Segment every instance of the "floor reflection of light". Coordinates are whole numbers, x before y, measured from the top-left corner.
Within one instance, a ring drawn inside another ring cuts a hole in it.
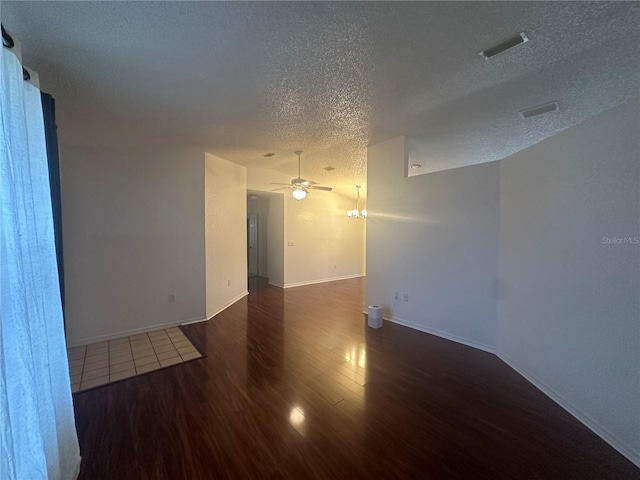
[[[299,426],[304,423],[305,417],[303,412],[299,407],[295,407],[290,411],[289,421],[294,427]]]
[[[345,360],[350,364],[362,368],[366,368],[366,349],[362,346],[358,345],[351,348],[351,351],[346,353],[344,356]]]

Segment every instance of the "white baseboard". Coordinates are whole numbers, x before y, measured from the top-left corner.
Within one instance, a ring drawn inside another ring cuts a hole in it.
[[[361,277],[365,276],[364,272],[359,274],[354,274],[335,277],[300,282],[288,283],[284,284],[281,288],[292,288],[296,287],[316,284],[336,281],[349,279]]]
[[[248,291],[245,291],[215,310],[211,313],[208,313],[206,317],[194,317],[183,320],[169,322],[138,328],[132,329],[111,334],[89,337],[67,344],[69,348],[107,341],[133,335],[175,326],[192,324],[206,321],[224,310],[242,298],[248,295]]]
[[[204,317],[204,318],[195,319],[187,321],[180,323],[180,325],[190,325],[192,324],[206,322],[208,319],[208,317]]]
[[[395,317],[383,315],[383,319],[387,320],[393,323],[395,323],[430,334],[468,346],[490,353],[495,353],[495,349],[494,347],[477,342],[460,337],[428,327]]]
[[[67,346],[69,348],[107,341],[138,334],[181,325],[191,323],[195,323],[207,320],[206,318],[194,317],[184,320],[174,321],[138,328],[128,330],[110,334],[89,337],[73,342],[68,343]]]
[[[431,334],[494,354],[521,375],[528,381],[597,435],[604,440],[621,454],[637,466],[640,467],[640,452],[636,452],[629,446],[621,442],[605,428],[600,425],[562,396],[556,392],[542,381],[518,367],[517,365],[504,355],[497,352],[495,348],[459,337],[395,317],[388,316],[384,316],[383,319],[427,333]],[[363,313],[367,314],[366,309]]]
[[[640,467],[640,452],[635,452],[630,446],[626,445],[621,442],[605,428],[600,425],[564,397],[556,392],[541,380],[520,368],[516,364],[503,354],[495,353],[498,357],[551,399],[615,449],[638,467]]]
[[[284,284],[279,283],[270,281],[269,280],[268,284],[280,288],[284,288]]]
[[[245,290],[245,291],[235,297],[221,306],[212,311],[207,313],[206,320],[210,319],[217,315],[235,303],[249,294],[249,292]],[[196,321],[188,323],[196,323]],[[185,324],[187,323],[182,323]]]

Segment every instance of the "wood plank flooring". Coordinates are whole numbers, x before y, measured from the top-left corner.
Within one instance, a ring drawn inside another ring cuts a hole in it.
[[[362,313],[364,278],[283,290],[267,285],[263,279],[250,279],[250,295],[208,322],[183,327],[183,331],[207,357],[73,396],[82,456],[81,479],[373,479],[639,479],[639,470],[495,356],[387,322],[381,330],[366,329]]]

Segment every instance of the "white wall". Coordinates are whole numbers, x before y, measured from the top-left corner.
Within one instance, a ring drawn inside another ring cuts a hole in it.
[[[277,193],[279,200],[270,199],[269,224],[269,245],[268,266],[270,283],[286,288],[297,286],[365,275],[365,221],[349,219],[346,215],[347,210],[355,209],[355,201],[333,192],[312,191],[303,201],[296,201],[289,190]],[[270,182],[289,183],[292,178],[270,169],[252,168],[248,170],[247,183],[250,190],[269,191],[279,187]],[[364,199],[360,207],[364,207]]]
[[[603,237],[638,237],[640,212],[640,151],[638,142],[639,108],[636,100],[609,111],[502,161],[500,168],[500,274],[502,295],[499,300],[498,354],[519,370],[638,464],[640,455],[640,245],[632,243],[603,243]]]
[[[84,148],[61,145],[61,181],[66,296],[66,324],[68,345],[84,344],[170,324],[203,319],[205,314],[204,222],[202,152],[191,150],[96,148]],[[168,294],[175,295],[175,303],[169,303]]]
[[[488,350],[494,347],[497,315],[494,292],[498,263],[499,174],[497,162],[408,178],[404,176],[405,137],[397,138],[369,147],[368,156],[367,281],[367,304],[378,304],[384,306],[384,314],[397,322]],[[403,301],[405,292],[410,297],[408,302]],[[399,300],[394,299],[394,292],[399,292]]]
[[[497,354],[635,463],[640,464],[640,247],[635,239],[640,235],[640,149],[638,144],[639,104],[637,99],[602,114],[501,161],[404,179],[405,139],[398,138],[370,147],[368,160],[367,301],[383,304],[387,313],[409,326],[476,346],[494,348]],[[409,303],[393,301],[393,291],[409,292]],[[632,238],[620,245],[602,238]]]
[[[281,195],[269,197],[268,237],[267,245],[268,253],[268,273],[269,283],[283,288],[285,282],[284,277],[284,197]]]
[[[366,221],[349,219],[345,213],[355,207],[355,202],[341,195],[331,192],[311,191],[303,201],[296,201],[290,193],[284,194],[284,273],[285,287],[291,287],[300,285],[361,276],[366,272],[363,257]]]
[[[263,277],[268,277],[268,229],[269,207],[269,196],[258,194],[258,198],[254,199],[248,198],[247,203],[247,215],[254,214],[258,216],[258,233],[257,237],[258,259],[258,276]]]
[[[206,315],[210,318],[247,294],[247,237],[246,168],[207,153],[205,157],[204,176],[204,207],[206,247]]]

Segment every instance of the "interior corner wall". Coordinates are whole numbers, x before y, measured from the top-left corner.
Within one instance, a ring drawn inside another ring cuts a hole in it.
[[[216,156],[206,153],[204,161],[204,201],[206,276],[206,309],[207,319],[212,317],[247,294],[247,211],[246,168]]]
[[[61,149],[61,191],[62,197],[66,299],[65,312],[67,341],[70,346],[90,343],[160,327],[205,318],[204,224],[202,152],[185,150],[79,147],[62,144]],[[171,294],[176,302],[168,302]]]
[[[403,162],[406,157],[405,141],[402,136],[368,148],[367,302],[383,304],[386,315],[402,319],[400,323],[464,343],[494,346],[496,354],[632,461],[640,466],[640,147],[638,141],[640,102],[637,98],[500,161],[404,179]],[[409,303],[394,300],[393,291],[409,294]]]
[[[640,214],[640,150],[638,139],[640,120],[639,101],[635,100],[601,114],[500,162],[500,287],[497,350],[500,356],[637,464],[640,460],[640,248],[638,243]]]
[[[268,258],[267,262],[269,283],[279,287],[284,287],[284,197],[280,195],[269,197],[268,238],[267,246]]]
[[[289,287],[362,276],[366,273],[363,261],[363,253],[365,246],[365,235],[366,221],[347,218],[346,212],[355,207],[355,201],[334,192],[311,191],[303,201],[296,201],[290,193],[284,195],[284,286]]]
[[[497,162],[411,177],[405,177],[406,142],[404,137],[398,137],[368,148],[367,279],[367,304],[383,305],[384,316],[396,322],[490,351],[494,350],[497,315],[495,293],[498,265],[499,171]]]

